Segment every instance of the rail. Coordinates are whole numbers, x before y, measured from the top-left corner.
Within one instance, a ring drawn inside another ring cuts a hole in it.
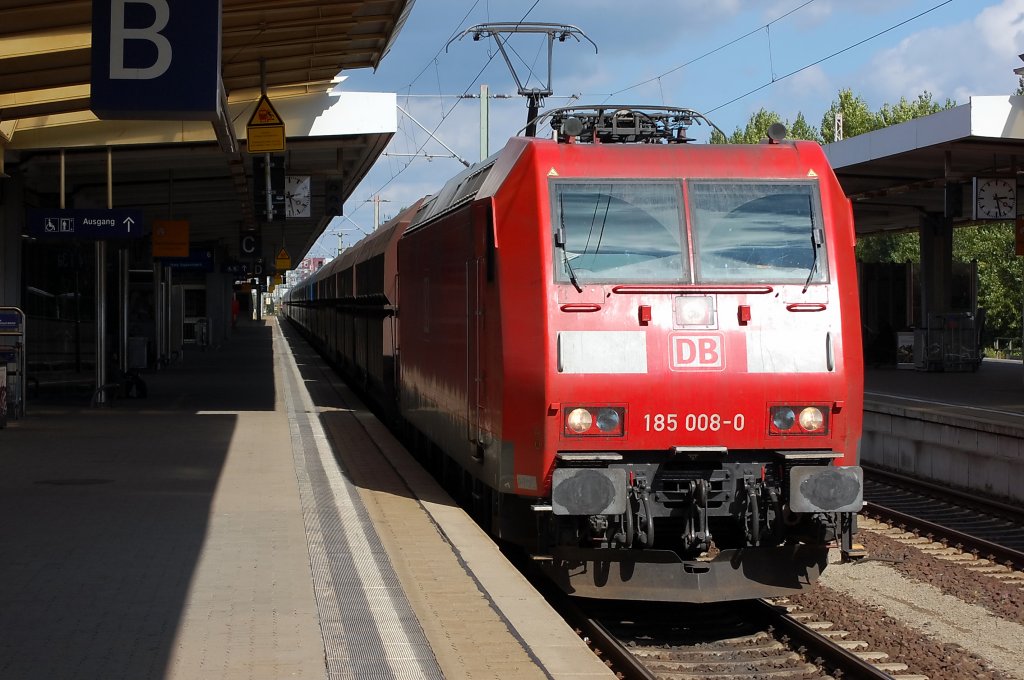
[[[761,609],[761,613],[775,628],[799,643],[790,645],[794,648],[801,646],[806,648],[805,657],[810,658],[821,657],[825,666],[834,670],[842,670],[842,677],[862,678],[869,680],[892,680],[892,676],[871,663],[839,645],[835,641],[802,624],[780,608],[764,600],[759,600],[753,605]]]
[[[1013,565],[1017,569],[1024,568],[1024,551],[959,530],[947,525],[907,513],[874,501],[866,501],[863,512],[894,525],[914,531],[935,540],[943,540],[966,551],[988,556],[993,560]],[[866,468],[871,476],[888,477],[896,481],[902,488],[915,487],[929,491],[934,497],[947,502],[961,502],[963,507],[992,516],[1003,515],[1018,523],[1024,522],[1024,517],[1019,508],[994,501],[982,501],[973,496],[922,481],[873,468]]]

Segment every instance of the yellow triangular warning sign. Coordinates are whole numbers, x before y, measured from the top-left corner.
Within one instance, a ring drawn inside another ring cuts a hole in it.
[[[816,172],[812,169],[810,169],[807,174],[808,177],[816,177],[818,176]]]
[[[551,177],[555,177],[559,176],[559,175],[556,170],[552,167],[549,171],[548,176]]]
[[[276,257],[276,259],[290,259],[290,257],[286,250],[283,247],[279,252]]]
[[[283,121],[275,109],[266,95],[262,95],[248,123],[248,126],[273,125],[283,125]]]

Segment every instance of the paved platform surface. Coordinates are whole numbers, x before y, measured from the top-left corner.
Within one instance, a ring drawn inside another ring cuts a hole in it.
[[[468,678],[585,678],[613,676],[510,566],[482,533],[303,345],[271,321],[241,325],[230,342],[215,350],[186,352],[180,365],[146,375],[148,398],[115,400],[111,407],[88,408],[88,397],[28,403],[28,415],[0,433],[0,678],[254,678],[429,677]]]
[[[865,373],[865,400],[868,407],[873,402],[926,411],[937,417],[953,417],[984,420],[1016,427],[1024,427],[1024,364],[1018,360],[984,359],[976,372],[929,372],[891,368],[868,368]]]

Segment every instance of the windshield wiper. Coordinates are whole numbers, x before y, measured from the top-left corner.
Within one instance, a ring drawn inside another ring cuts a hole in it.
[[[809,215],[811,226],[812,261],[809,273],[801,294],[805,294],[817,268],[818,260],[818,252],[823,240],[823,235],[820,229],[816,228],[814,221],[813,203],[810,195],[808,195]]]
[[[560,199],[559,204],[559,227],[555,237],[555,245],[562,250],[563,256],[563,263],[569,277],[570,281],[579,294],[583,292],[582,288],[579,284],[576,274],[571,264],[569,255],[566,246],[566,240],[564,220],[564,211]]]

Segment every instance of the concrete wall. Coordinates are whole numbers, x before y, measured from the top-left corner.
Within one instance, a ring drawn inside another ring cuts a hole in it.
[[[927,480],[1018,502],[1024,502],[1024,428],[986,419],[979,411],[979,418],[970,418],[948,413],[939,413],[886,404],[865,402],[864,433],[861,456],[863,462]]]

